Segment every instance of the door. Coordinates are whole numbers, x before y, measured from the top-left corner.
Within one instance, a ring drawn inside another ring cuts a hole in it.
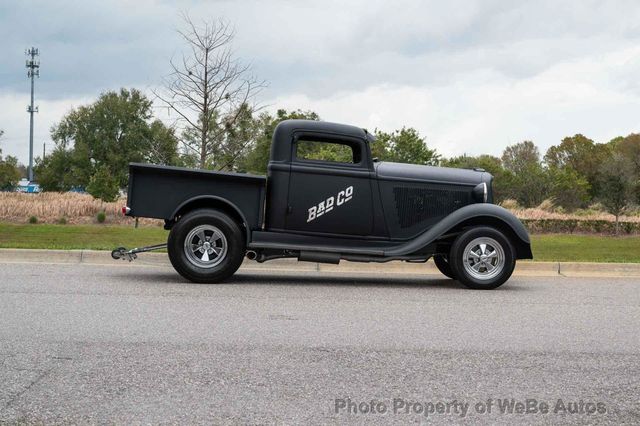
[[[373,225],[371,179],[371,164],[365,140],[318,133],[301,133],[294,135],[292,158],[289,181],[288,202],[288,210],[286,220],[286,231],[363,236],[371,234]]]

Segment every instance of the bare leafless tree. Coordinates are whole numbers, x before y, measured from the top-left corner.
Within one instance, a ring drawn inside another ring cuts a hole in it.
[[[163,81],[163,88],[154,92],[158,99],[175,112],[183,130],[182,142],[190,154],[197,156],[197,163],[200,168],[212,167],[217,168],[224,168],[229,161],[229,147],[225,146],[226,140],[225,133],[233,127],[247,108],[255,108],[253,101],[256,95],[266,84],[253,76],[250,65],[241,62],[235,58],[231,46],[234,36],[234,31],[228,23],[220,19],[213,21],[203,21],[201,25],[197,25],[185,14],[184,19],[186,29],[178,32],[188,47],[179,60],[172,59],[170,63],[172,71]],[[215,157],[221,152],[226,152],[225,160],[219,160]],[[244,146],[230,157],[240,155]]]

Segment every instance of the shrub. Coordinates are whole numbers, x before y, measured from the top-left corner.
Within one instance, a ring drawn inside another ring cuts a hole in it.
[[[36,216],[30,216],[28,222],[31,224],[37,224],[38,222],[38,220]]]
[[[58,225],[59,224],[62,225],[66,225],[67,223],[67,219],[64,217],[62,217],[57,220]]]
[[[105,211],[100,211],[97,215],[97,221],[100,223],[104,223],[106,219],[106,215]]]
[[[623,225],[623,229],[626,234],[632,234],[635,228],[636,229],[637,228],[636,224],[629,222],[623,222],[622,225]]]
[[[118,197],[119,193],[119,189],[117,181],[107,166],[100,166],[91,178],[86,190],[90,194],[94,197],[100,199],[105,202],[114,202]]]

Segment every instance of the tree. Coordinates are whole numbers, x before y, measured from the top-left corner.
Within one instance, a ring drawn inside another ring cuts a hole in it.
[[[101,167],[107,168],[120,188],[126,186],[128,177],[128,163],[144,161],[163,164],[174,164],[179,163],[176,138],[173,131],[157,120],[151,123],[151,101],[137,89],[122,89],[118,92],[113,91],[102,93],[94,103],[76,108],[65,115],[60,122],[52,127],[51,135],[56,145],[53,153],[38,165],[38,175],[44,190],[67,190],[72,187],[87,187],[94,173]]]
[[[631,134],[618,140],[613,149],[622,156],[627,159],[631,167],[632,177],[633,182],[632,186],[635,195],[633,200],[637,203],[640,203],[640,134]]]
[[[384,161],[389,161],[427,165],[438,165],[440,161],[440,155],[434,150],[428,148],[425,141],[425,138],[421,137],[416,129],[403,127],[402,129],[388,133],[377,130],[375,132],[376,140],[372,145],[372,155]]]
[[[548,169],[550,184],[550,195],[556,205],[560,206],[569,211],[572,211],[586,204],[590,198],[589,191],[591,187],[586,178],[582,176],[572,168],[568,167],[560,168],[553,168]]]
[[[633,195],[633,188],[632,183],[633,173],[630,161],[618,153],[614,153],[611,157],[604,162],[598,169],[599,191],[598,197],[600,201],[609,213],[615,216],[616,230],[616,236],[619,232],[619,216],[625,212],[631,202]]]
[[[117,180],[111,173],[111,172],[107,165],[103,165],[98,167],[96,171],[92,176],[86,189],[93,197],[98,198],[105,202],[111,202],[116,200],[119,194],[119,186]]]
[[[18,162],[17,158],[12,156],[7,156],[4,160],[2,156],[2,152],[0,149],[0,190],[5,191],[13,191],[16,187],[21,177],[21,174],[18,167]]]
[[[178,139],[175,134],[174,129],[166,126],[159,120],[155,119],[148,127],[148,135],[145,139],[145,144],[143,148],[144,161],[149,163],[161,165],[182,165],[183,161],[178,149]]]
[[[18,161],[16,157],[8,156],[3,160],[2,151],[0,148],[0,190],[6,191],[10,191],[14,190],[21,177]],[[4,130],[0,129],[0,140],[4,134]]]
[[[251,108],[247,104],[243,104],[239,107],[239,111],[233,116],[237,117],[232,122],[222,123],[225,127],[218,129],[219,123],[218,124],[217,113],[213,115],[210,125],[210,129],[216,128],[215,134],[218,139],[217,143],[210,145],[211,153],[203,167],[201,166],[200,158],[197,154],[194,156],[193,166],[196,167],[228,171],[238,171],[243,169],[243,161],[254,145],[259,131],[259,121],[254,119]],[[182,134],[182,140],[187,142],[187,144],[197,144],[200,137],[200,132],[191,128],[187,128]],[[188,152],[194,154],[192,150]]]
[[[524,141],[513,145],[507,146],[503,152],[502,157],[502,162],[505,169],[510,171],[515,174],[525,173],[533,167],[540,165],[540,154],[536,145],[531,141]]]
[[[635,174],[640,175],[640,134],[632,133],[625,137],[618,140],[614,147],[614,151],[620,154],[629,161]]]
[[[36,159],[35,170],[35,174],[42,190],[45,191],[62,192],[70,190],[80,179],[74,173],[78,171],[72,166],[72,152],[58,145],[45,159]]]
[[[125,186],[127,182],[128,165],[129,161],[142,161],[144,148],[149,135],[148,121],[151,116],[151,102],[138,90],[122,89],[118,92],[104,92],[95,103],[77,108],[64,116],[60,123],[52,128],[51,136],[58,147],[72,150],[71,165],[75,169],[76,185],[86,186],[97,167],[107,166],[120,186]]]
[[[548,176],[541,164],[539,150],[532,141],[524,141],[523,142],[509,146],[504,151],[502,157],[502,163],[505,169],[505,173],[502,177],[505,197],[516,199],[523,207],[531,207],[539,205],[545,198],[548,194],[549,185]]]
[[[579,177],[586,179],[590,186],[590,195],[595,196],[597,172],[599,165],[611,154],[611,146],[606,144],[597,144],[592,140],[581,134],[577,134],[571,137],[565,137],[559,145],[550,147],[547,151],[544,157],[544,161],[550,169],[563,169],[568,168],[577,173]]]
[[[186,30],[178,32],[188,47],[188,54],[183,54],[180,61],[170,60],[171,72],[164,80],[164,90],[153,93],[172,110],[176,112],[184,129],[182,141],[190,154],[196,154],[199,168],[223,168],[242,154],[244,147],[233,143],[225,134],[228,129],[234,127],[249,107],[250,102],[265,84],[251,75],[251,68],[234,58],[231,48],[234,34],[228,23],[221,21],[204,21],[202,26],[197,26],[185,15]]]

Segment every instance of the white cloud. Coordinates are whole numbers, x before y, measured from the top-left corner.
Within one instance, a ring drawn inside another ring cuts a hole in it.
[[[631,79],[640,74],[640,47],[623,49],[606,54],[558,64],[535,76],[522,79],[508,79],[495,72],[481,70],[463,74],[455,81],[440,86],[376,85],[360,91],[344,92],[315,99],[302,93],[275,98],[271,103],[279,107],[310,109],[316,111],[326,120],[347,122],[373,129],[394,130],[404,125],[414,127],[427,137],[428,144],[445,155],[474,154],[488,153],[498,155],[506,145],[529,139],[537,143],[543,151],[563,137],[582,132],[600,142],[605,142],[616,136],[638,131],[637,112],[640,108],[640,92],[628,90],[619,91],[619,82]]]
[[[0,128],[5,132],[0,141],[0,147],[5,155],[17,156],[24,164],[28,163],[29,143],[29,114],[25,111],[29,101],[28,95],[13,93],[0,94],[0,109],[2,113]],[[39,107],[39,112],[34,115],[34,157],[42,155],[43,143],[47,143],[47,152],[54,148],[50,138],[49,131],[52,124],[60,120],[62,116],[73,108],[91,101],[89,98],[69,98],[57,100],[36,100],[35,104]]]

